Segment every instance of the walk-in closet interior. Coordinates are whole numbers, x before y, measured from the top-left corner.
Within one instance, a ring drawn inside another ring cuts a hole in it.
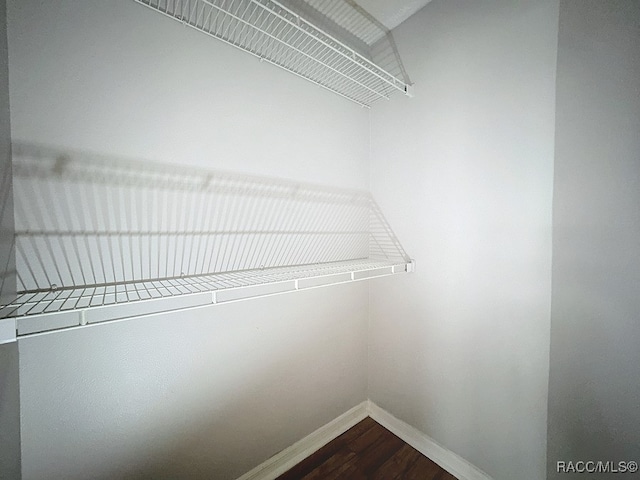
[[[571,478],[578,461],[602,461],[605,466],[630,472],[640,459],[640,295],[640,2],[634,0],[57,0],[0,0],[0,478],[9,480],[168,479],[273,480],[368,416],[460,480],[534,480]]]

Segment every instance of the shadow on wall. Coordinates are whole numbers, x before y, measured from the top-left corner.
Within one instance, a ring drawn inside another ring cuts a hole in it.
[[[316,186],[269,178],[113,158],[21,144],[14,146],[17,252],[20,268],[19,290],[36,291],[79,285],[96,285],[193,276],[243,270],[346,260],[368,256],[371,198],[368,192]]]
[[[405,260],[406,256],[368,192],[317,186],[276,179],[166,165],[157,165],[16,143],[14,147],[14,184],[16,203],[16,254],[19,300],[1,313],[0,317],[63,311],[194,293],[287,280],[282,274],[277,279],[268,269],[293,266],[307,266],[368,259]],[[247,278],[229,276],[228,272],[250,272]]]

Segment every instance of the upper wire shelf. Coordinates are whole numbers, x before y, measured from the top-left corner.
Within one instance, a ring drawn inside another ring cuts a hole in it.
[[[190,308],[410,271],[413,265],[368,191],[331,188],[274,179],[200,169],[143,163],[14,143],[15,251],[18,293],[16,300],[0,309],[0,318],[16,318],[17,336],[172,310]]]
[[[134,0],[139,3],[182,23],[250,53],[263,60],[278,66],[368,108],[375,100],[386,99],[396,91],[411,94],[411,85],[389,31],[352,0],[172,0]]]

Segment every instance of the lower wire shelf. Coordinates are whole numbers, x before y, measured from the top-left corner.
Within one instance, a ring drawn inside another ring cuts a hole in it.
[[[345,283],[413,271],[413,262],[366,259],[358,260],[252,270],[106,285],[89,286],[53,290],[46,292],[26,292],[19,295],[16,301],[0,310],[0,331],[6,332],[0,337],[0,343],[6,343],[24,337],[83,327],[88,325],[137,318],[167,312],[178,311],[320,287]]]
[[[16,300],[0,307],[0,343],[12,342],[19,338],[172,311],[177,311],[411,271],[414,266],[369,192],[173,165],[164,165],[13,142],[12,146],[15,216]]]

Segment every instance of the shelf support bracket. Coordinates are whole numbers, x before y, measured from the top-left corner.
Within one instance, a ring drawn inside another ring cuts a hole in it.
[[[406,272],[408,273],[412,273],[415,272],[415,260],[411,259],[407,264],[406,268]]]

